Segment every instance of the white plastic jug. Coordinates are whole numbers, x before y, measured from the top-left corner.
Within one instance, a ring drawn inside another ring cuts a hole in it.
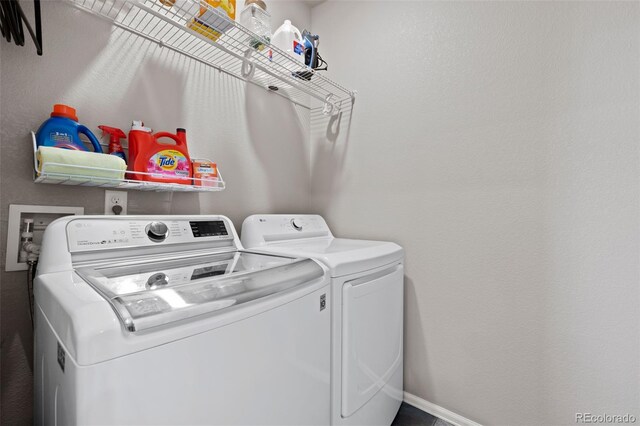
[[[295,60],[299,62],[303,65],[305,64],[305,51],[301,33],[296,27],[292,25],[290,20],[285,20],[284,22],[275,32],[272,39],[272,44],[276,47],[286,52]]]

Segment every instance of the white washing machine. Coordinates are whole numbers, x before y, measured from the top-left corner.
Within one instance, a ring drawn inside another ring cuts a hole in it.
[[[336,425],[391,425],[403,398],[403,249],[395,243],[335,238],[323,218],[316,215],[253,215],[244,220],[241,234],[244,247],[257,251],[283,255],[308,257],[321,261],[329,270],[332,280],[332,323],[331,424]]]
[[[298,256],[254,254],[244,251],[231,221],[223,216],[174,216],[142,217],[69,216],[53,222],[45,232],[35,286],[36,316],[35,347],[35,423],[55,425],[261,424],[328,424],[330,420],[330,310],[327,304],[330,287],[326,268],[314,260]]]

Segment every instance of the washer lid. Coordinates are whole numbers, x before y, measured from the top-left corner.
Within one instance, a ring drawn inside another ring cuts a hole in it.
[[[287,257],[241,252],[182,257],[176,257],[153,262],[135,260],[117,265],[88,267],[76,269],[76,273],[80,276],[110,303],[125,328],[130,331],[138,331],[241,304],[287,290],[323,276],[324,272],[320,266],[312,260],[298,257]]]
[[[337,277],[365,271],[390,263],[401,260],[404,255],[404,249],[397,244],[390,242],[336,238],[312,238],[296,241],[273,243],[266,246],[259,247],[260,252],[264,250],[273,253],[310,257],[320,261],[330,268],[332,277]]]

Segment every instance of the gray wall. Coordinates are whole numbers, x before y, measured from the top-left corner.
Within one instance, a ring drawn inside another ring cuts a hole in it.
[[[297,110],[277,97],[246,89],[239,81],[221,76],[194,62],[130,36],[64,4],[44,1],[45,57],[37,58],[31,50],[0,43],[1,231],[2,263],[9,203],[83,205],[88,213],[102,212],[103,190],[32,184],[28,132],[45,119],[53,102],[66,102],[78,107],[80,119],[93,128],[103,123],[125,127],[138,116],[157,129],[188,128],[192,155],[214,158],[220,165],[229,189],[219,194],[151,194],[129,191],[131,213],[223,213],[239,224],[246,215],[257,212],[318,212],[325,215],[337,235],[395,240],[406,248],[406,391],[484,424],[575,424],[575,412],[640,414],[640,315],[639,260],[640,10],[639,3],[373,2],[326,2],[312,8],[293,2],[273,2],[274,23],[287,15],[306,26],[313,17],[313,30],[321,35],[321,50],[336,80],[359,91],[356,107],[328,124],[317,112]],[[31,341],[24,273],[0,273],[2,423],[28,422],[31,414]]]
[[[408,392],[483,424],[575,424],[575,412],[633,414],[640,419],[639,153],[640,131],[640,4],[636,2],[327,2],[312,9],[313,29],[322,36],[320,49],[338,81],[359,91],[352,117],[344,116],[335,142],[330,142],[323,128],[312,128],[312,209],[324,214],[336,235],[394,240],[406,248],[405,386]]]
[[[33,159],[29,131],[34,130],[47,118],[54,103],[67,103],[77,108],[80,121],[95,130],[100,123],[128,129],[132,119],[142,119],[157,131],[186,127],[191,156],[216,160],[228,185],[224,192],[198,194],[129,192],[129,214],[214,213],[228,215],[238,227],[247,214],[263,212],[302,212],[308,210],[309,192],[308,136],[309,111],[253,86],[245,90],[244,83],[118,29],[114,29],[106,22],[61,2],[45,1],[42,5],[45,56],[37,57],[31,45],[21,48],[1,42],[0,49],[1,226],[1,273],[0,296],[2,424],[30,424],[32,399],[32,334],[28,311],[25,272],[4,273],[8,204],[68,205],[84,207],[87,214],[103,213],[104,191],[96,188],[34,184],[32,180]],[[285,15],[304,28],[310,25],[310,7],[302,2],[270,3],[274,23],[282,22]],[[21,2],[30,17],[33,2]]]

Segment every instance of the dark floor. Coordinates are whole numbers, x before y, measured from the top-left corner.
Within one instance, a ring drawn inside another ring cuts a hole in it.
[[[430,414],[403,402],[396,417],[391,426],[452,426],[451,424]]]

